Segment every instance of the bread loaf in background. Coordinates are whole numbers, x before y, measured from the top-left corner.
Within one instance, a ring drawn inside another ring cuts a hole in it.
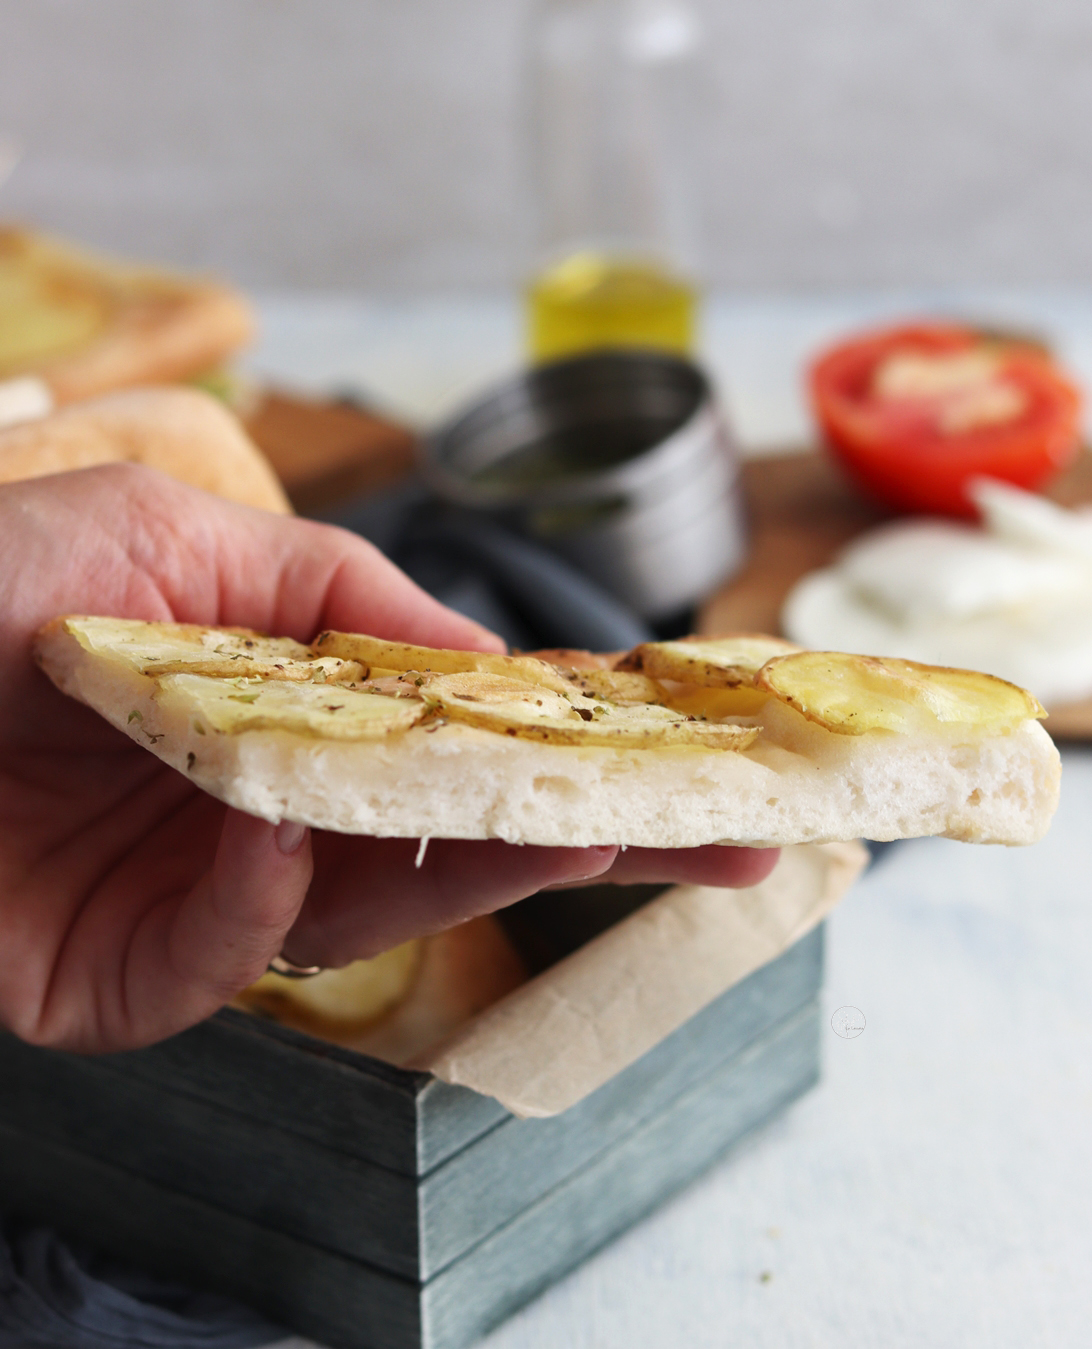
[[[121,388],[183,380],[212,371],[251,340],[254,330],[253,312],[243,295],[220,283],[117,262],[24,229],[0,226],[0,380],[28,374],[43,378],[58,405],[75,402]]]
[[[291,510],[281,484],[264,456],[250,440],[236,417],[212,396],[190,388],[168,387],[124,391],[76,404],[42,418],[0,429],[0,483],[20,480],[106,464],[127,462],[147,465],[181,481],[236,502],[284,514]]]

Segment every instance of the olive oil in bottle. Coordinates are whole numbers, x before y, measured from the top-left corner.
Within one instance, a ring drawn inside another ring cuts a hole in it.
[[[697,296],[695,288],[655,259],[607,255],[589,251],[576,254],[540,274],[528,288],[528,343],[533,360],[546,362],[583,351],[606,348],[649,348],[690,356],[695,344]]]
[[[693,122],[687,124],[699,38],[697,17],[689,0],[534,0],[530,13],[526,87],[530,98],[528,186],[534,235],[530,279],[525,292],[528,349],[534,361],[544,361],[604,348],[649,348],[682,355],[694,354],[698,301],[695,276],[693,140]]]

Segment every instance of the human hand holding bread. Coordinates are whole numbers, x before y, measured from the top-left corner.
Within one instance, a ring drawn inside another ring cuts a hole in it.
[[[139,467],[116,465],[0,486],[0,558],[9,583],[0,621],[0,1021],[31,1041],[87,1051],[124,1049],[163,1038],[209,1015],[257,977],[281,949],[296,963],[338,965],[504,905],[545,886],[595,877],[621,881],[690,881],[718,885],[753,884],[773,867],[774,852],[712,847],[676,850],[517,847],[498,841],[434,840],[416,869],[417,841],[309,832],[290,822],[275,825],[229,809],[52,686],[35,667],[30,650],[35,632],[57,614],[77,612],[252,627],[309,641],[322,627],[358,631],[434,646],[498,650],[497,639],[429,599],[365,542],[338,529],[234,506]]]

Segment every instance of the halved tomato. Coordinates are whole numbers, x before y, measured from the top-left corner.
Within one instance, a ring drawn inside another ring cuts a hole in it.
[[[968,480],[983,474],[1032,489],[1073,460],[1080,448],[1082,399],[1079,391],[1043,348],[1031,342],[958,325],[918,323],[867,333],[827,349],[811,366],[808,380],[815,413],[832,451],[862,486],[895,508],[972,517],[976,512],[964,493]]]

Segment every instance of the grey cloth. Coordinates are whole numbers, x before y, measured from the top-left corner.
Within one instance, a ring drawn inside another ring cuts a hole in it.
[[[420,486],[413,484],[342,506],[326,518],[367,537],[434,597],[501,634],[513,648],[570,647],[603,650],[627,649],[656,635],[678,635],[674,632],[653,633],[646,623],[590,578],[541,543],[522,536],[484,513],[438,503]],[[679,615],[677,628],[688,631],[690,615]]]
[[[48,1230],[37,1228],[0,1233],[0,1349],[242,1349],[271,1344],[287,1334],[242,1306],[216,1294],[199,1292],[118,1266],[94,1256],[73,1252]]]
[[[83,1253],[77,1255],[46,1229],[0,1231],[0,1349],[248,1349],[286,1338],[286,1333],[227,1298],[182,1287]]]

